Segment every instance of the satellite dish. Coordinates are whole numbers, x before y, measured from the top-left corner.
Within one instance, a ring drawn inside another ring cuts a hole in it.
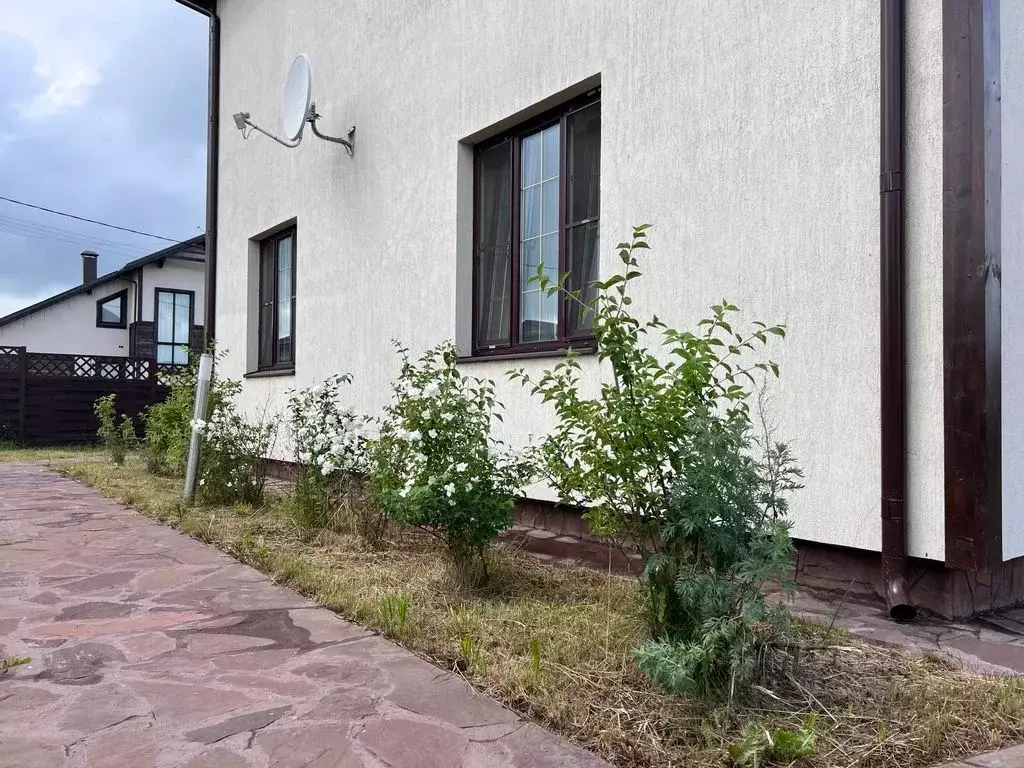
[[[305,54],[298,54],[293,61],[287,78],[282,96],[282,121],[285,137],[280,137],[261,127],[251,120],[251,115],[247,111],[235,113],[233,117],[236,126],[242,133],[243,138],[247,138],[252,131],[257,131],[287,148],[295,148],[300,144],[305,124],[309,124],[314,135],[322,140],[343,145],[350,157],[353,155],[353,147],[355,127],[351,127],[347,134],[347,139],[325,134],[318,128],[317,121],[321,118],[312,100],[312,67],[309,57]]]
[[[305,54],[298,54],[293,61],[285,85],[282,98],[282,117],[283,129],[288,140],[296,141],[301,138],[306,120],[309,114],[312,92],[312,67],[309,57]]]

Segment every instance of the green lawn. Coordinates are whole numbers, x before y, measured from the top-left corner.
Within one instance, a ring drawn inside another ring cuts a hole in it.
[[[45,448],[28,448],[20,446],[16,443],[0,442],[0,462],[31,461],[45,461],[57,459],[96,457],[103,456],[102,452],[98,447],[90,445],[72,446]]]

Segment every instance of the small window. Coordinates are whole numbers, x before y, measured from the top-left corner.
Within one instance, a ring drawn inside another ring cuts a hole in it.
[[[158,364],[186,365],[189,361],[190,341],[190,333],[193,322],[194,292],[157,288],[155,293],[156,311],[156,358]]]
[[[540,265],[553,281],[564,273],[569,291],[580,291],[584,302],[591,300],[599,266],[600,94],[595,93],[547,113],[478,147],[475,154],[474,223],[474,354],[540,351],[568,346],[572,341],[592,339],[591,316],[578,302],[558,294],[547,296],[532,278]]]
[[[263,240],[260,245],[258,352],[258,369],[265,370],[293,368],[295,363],[295,320],[296,302],[295,279],[296,249],[296,233],[294,229],[288,229]]]
[[[127,327],[127,288],[97,301],[97,315],[96,326],[103,328],[116,328],[123,329]]]

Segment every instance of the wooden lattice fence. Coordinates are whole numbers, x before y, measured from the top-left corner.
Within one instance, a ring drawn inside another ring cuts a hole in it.
[[[136,418],[137,428],[141,428],[139,417],[147,407],[164,399],[169,391],[164,382],[166,373],[151,359],[89,355],[72,355],[29,352],[23,347],[0,347],[0,441],[14,440],[25,445],[42,446],[93,442],[96,438],[97,423],[92,409],[96,398],[112,393],[116,395],[118,412]]]

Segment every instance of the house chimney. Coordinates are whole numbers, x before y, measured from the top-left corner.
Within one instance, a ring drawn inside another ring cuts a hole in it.
[[[82,258],[83,284],[87,284],[97,279],[98,259],[98,253],[86,250],[81,253]]]

